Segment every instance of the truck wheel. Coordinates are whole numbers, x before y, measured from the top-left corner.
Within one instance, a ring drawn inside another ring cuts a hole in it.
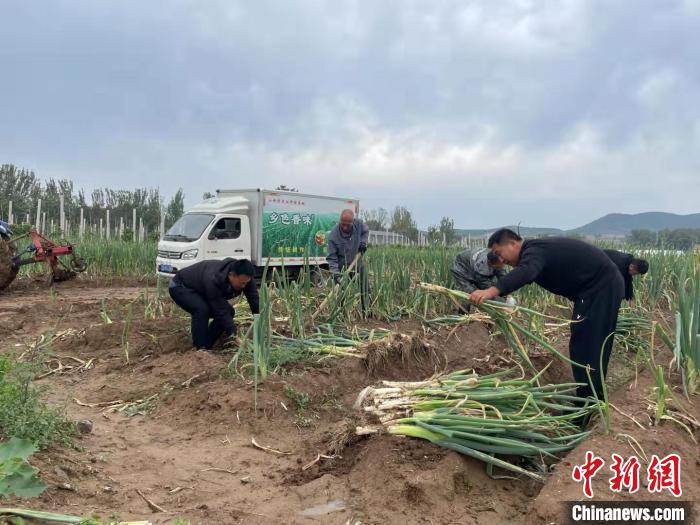
[[[15,278],[18,272],[18,268],[13,264],[12,259],[15,254],[15,249],[14,245],[10,240],[0,236],[0,291],[1,291],[8,287]]]

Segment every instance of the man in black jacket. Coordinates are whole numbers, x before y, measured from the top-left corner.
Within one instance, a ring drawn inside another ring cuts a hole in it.
[[[603,396],[600,366],[602,350],[602,376],[606,375],[616,326],[618,313],[624,293],[624,283],[619,271],[607,255],[598,248],[579,240],[564,238],[546,238],[523,241],[519,235],[508,229],[500,229],[489,238],[489,247],[508,264],[515,268],[493,287],[486,290],[477,290],[471,294],[471,301],[477,304],[500,295],[507,295],[529,283],[535,282],[552,293],[566,297],[574,303],[569,350],[572,361],[591,368],[592,391],[585,368],[572,366],[575,381],[586,385],[578,388],[578,395],[583,398],[591,396],[594,390],[599,397]]]
[[[646,274],[648,270],[648,262],[643,259],[637,259],[631,254],[622,252],[617,250],[608,249],[604,251],[617,267],[624,280],[625,288],[625,294],[624,298],[629,301],[633,300],[634,296],[633,285],[633,276]]]
[[[228,301],[244,293],[254,316],[259,313],[259,296],[254,280],[254,267],[248,259],[235,260],[228,258],[223,260],[209,260],[198,262],[178,272],[171,281],[169,288],[170,295],[175,303],[192,315],[191,327],[193,348],[210,350],[223,332],[230,337],[237,333],[234,322],[235,310]],[[210,325],[209,319],[213,319]]]

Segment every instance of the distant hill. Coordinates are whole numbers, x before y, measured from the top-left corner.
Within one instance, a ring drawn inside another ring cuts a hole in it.
[[[647,212],[636,214],[621,214],[617,213],[609,214],[590,223],[575,229],[571,233],[596,236],[601,235],[627,235],[634,230],[645,230],[658,231],[666,229],[700,228],[700,213],[685,215],[680,215],[662,212]]]
[[[627,214],[613,213],[604,216],[583,226],[570,230],[564,230],[553,228],[520,226],[520,232],[524,237],[554,235],[575,234],[589,236],[615,236],[619,237],[628,235],[634,230],[645,230],[658,231],[666,229],[680,229],[685,228],[700,229],[700,213],[683,215],[661,212],[648,212],[636,214]],[[456,229],[456,235],[478,237],[491,233],[498,228],[494,227],[490,229]],[[508,228],[518,231],[518,227],[512,225]]]

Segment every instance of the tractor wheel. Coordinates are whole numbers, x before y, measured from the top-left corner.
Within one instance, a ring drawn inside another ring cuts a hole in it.
[[[18,268],[13,264],[12,259],[15,254],[15,249],[14,245],[10,240],[0,236],[0,291],[1,291],[8,287],[14,280],[18,272]]]

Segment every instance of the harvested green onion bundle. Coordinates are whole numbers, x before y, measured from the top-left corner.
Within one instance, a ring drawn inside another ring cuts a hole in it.
[[[364,347],[370,343],[383,340],[392,335],[391,331],[383,328],[367,329],[356,327],[351,329],[335,328],[329,324],[320,325],[314,332],[305,337],[291,337],[283,335],[271,330],[269,322],[263,322],[265,317],[261,315],[256,318],[246,334],[241,338],[239,347],[229,364],[229,369],[238,369],[240,357],[247,352],[252,351],[255,377],[261,380],[265,380],[271,368],[272,356],[293,356],[294,360],[316,355],[325,356],[365,357]]]
[[[300,351],[311,354],[318,354],[362,357],[357,351],[357,343],[343,338],[327,338],[311,337],[303,339],[297,339],[275,334],[271,338],[273,351],[280,352],[285,350]]]
[[[318,327],[317,331],[305,338],[293,338],[274,333],[271,337],[271,345],[274,350],[286,349],[301,350],[313,354],[320,354],[364,357],[359,351],[365,344],[381,340],[391,335],[391,331],[380,328],[371,330],[356,328],[352,330],[344,330],[334,331],[333,326],[326,324]]]
[[[7,516],[12,516],[20,518],[26,518],[39,521],[46,522],[77,524],[92,523],[90,518],[81,517],[50,512],[36,511],[30,509],[18,508],[0,508],[0,518]],[[115,525],[151,525],[151,521],[131,521],[129,522],[119,522]]]
[[[570,450],[587,437],[590,432],[582,432],[577,422],[591,415],[597,408],[594,402],[576,397],[574,393],[579,384],[539,385],[538,380],[543,371],[528,380],[523,376],[508,379],[516,369],[481,376],[470,370],[458,371],[422,382],[383,382],[381,388],[367,387],[359,394],[355,407],[377,416],[388,433],[424,439],[501,468],[539,480],[544,480],[542,475],[495,456],[520,456],[530,460],[552,458],[558,454]]]
[[[519,312],[545,319],[553,320],[559,323],[568,323],[569,321],[520,306],[512,307],[497,301],[488,300],[477,307],[485,313],[500,330],[507,343],[513,350],[533,371],[537,371],[528,356],[526,348],[520,336],[526,341],[530,341],[541,346],[561,360],[577,367],[585,368],[585,366],[572,360],[560,352],[544,338],[534,333],[520,323],[516,322],[515,317]],[[459,290],[455,290],[429,283],[419,282],[416,287],[448,296],[458,305],[460,300],[470,300],[470,294]]]

